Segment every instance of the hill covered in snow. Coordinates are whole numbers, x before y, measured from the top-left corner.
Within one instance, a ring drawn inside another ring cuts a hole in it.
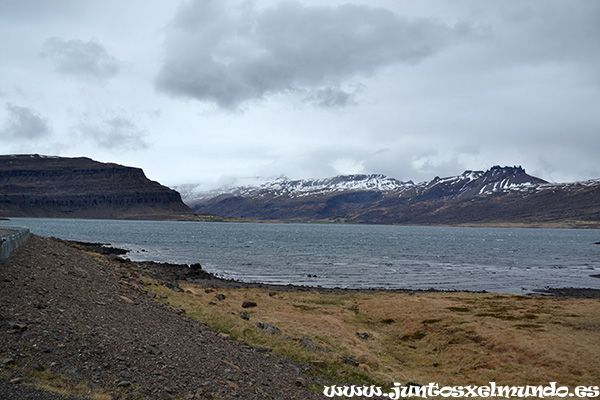
[[[293,180],[282,177],[257,185],[223,188],[211,191],[201,191],[194,184],[174,188],[181,192],[184,202],[197,211],[217,214],[229,217],[297,222],[318,221],[364,223],[405,224],[506,224],[580,226],[600,226],[600,180],[559,184],[549,183],[539,178],[527,174],[521,166],[505,167],[495,166],[485,171],[467,171],[457,176],[442,178],[438,177],[426,182],[402,181],[382,175],[346,175],[323,179]]]

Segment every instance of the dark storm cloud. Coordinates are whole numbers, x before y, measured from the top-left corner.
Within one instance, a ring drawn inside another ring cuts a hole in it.
[[[118,74],[120,68],[119,63],[115,58],[111,56],[101,44],[94,40],[85,42],[77,39],[67,40],[54,37],[47,40],[44,45],[41,55],[53,60],[57,72],[66,76],[96,80],[104,80],[112,77]]]
[[[84,137],[92,139],[96,145],[101,148],[113,150],[141,150],[149,147],[144,138],[146,134],[144,130],[138,127],[130,118],[120,115],[113,115],[105,118],[97,122],[83,122],[79,124],[78,129]]]
[[[23,107],[7,103],[5,108],[8,114],[3,127],[0,130],[0,136],[4,139],[14,141],[27,141],[42,138],[50,134],[50,129],[47,120],[40,116],[38,112],[31,108]]]
[[[253,2],[243,2],[234,7],[230,2],[207,0],[184,3],[166,29],[165,59],[156,81],[157,89],[172,95],[215,103],[221,107],[235,109],[249,100],[260,99],[272,94],[309,91],[313,102],[322,106],[345,105],[350,103],[352,94],[342,89],[342,84],[361,77],[369,76],[384,67],[399,63],[412,65],[437,54],[459,36],[470,32],[464,27],[452,27],[433,19],[423,18],[408,19],[386,9],[355,5],[345,5],[337,7],[307,6],[293,2],[280,3],[264,9],[257,8]]]

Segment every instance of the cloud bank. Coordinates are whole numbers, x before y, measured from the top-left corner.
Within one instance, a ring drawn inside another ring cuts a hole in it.
[[[214,103],[224,109],[236,109],[250,101],[277,94],[297,93],[304,94],[306,100],[318,106],[328,107],[352,104],[354,93],[344,89],[343,85],[361,77],[368,76],[385,67],[400,63],[413,65],[439,53],[457,38],[470,33],[465,26],[450,26],[429,18],[406,18],[386,9],[349,4],[335,7],[311,6],[293,2],[280,3],[264,8],[258,8],[254,2],[240,2],[234,8],[230,2],[208,0],[184,3],[166,29],[165,58],[156,80],[157,90],[174,96]]]
[[[400,179],[429,180],[434,176],[451,176],[468,169],[486,169],[493,165],[522,165],[532,174],[553,182],[599,178],[600,118],[600,1],[586,0],[330,0],[273,0],[89,1],[0,0],[0,35],[8,40],[0,41],[0,146],[5,153],[25,152],[88,157],[144,168],[152,179],[168,184],[214,182],[227,178],[288,175],[292,178],[316,178],[354,172],[386,174]]]

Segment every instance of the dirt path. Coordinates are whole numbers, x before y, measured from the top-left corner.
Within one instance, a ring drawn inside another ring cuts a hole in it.
[[[75,382],[87,382],[91,388],[106,388],[111,390],[114,398],[146,398],[155,399],[172,398],[207,399],[316,399],[322,396],[304,387],[315,383],[301,372],[303,367],[286,359],[253,351],[244,345],[219,336],[201,324],[148,297],[133,271],[125,263],[120,267],[83,252],[58,241],[32,235],[31,239],[0,265],[0,371],[6,379],[22,378],[21,384],[31,380],[23,371],[55,372]]]

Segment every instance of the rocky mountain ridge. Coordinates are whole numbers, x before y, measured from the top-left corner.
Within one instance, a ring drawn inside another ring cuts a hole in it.
[[[196,211],[215,213],[229,217],[305,222],[310,221],[325,221],[402,224],[555,224],[594,225],[600,223],[600,180],[558,184],[550,183],[530,175],[520,166],[507,167],[495,166],[485,171],[466,171],[460,175],[444,178],[436,177],[428,182],[402,181],[382,175],[352,175],[313,180],[292,180],[282,177],[258,186],[247,186],[200,193],[189,186],[182,199]]]
[[[458,176],[443,178],[435,177],[432,181],[420,183],[409,189],[401,192],[399,196],[406,197],[429,198],[451,197],[458,198],[467,198],[484,195],[491,195],[514,190],[520,190],[526,188],[549,183],[541,179],[528,175],[521,166],[507,167],[493,166],[490,170],[484,171],[474,171],[468,170]]]
[[[0,155],[0,216],[11,217],[53,217],[94,218],[146,218],[155,219],[170,218],[182,214],[193,214],[193,211],[182,202],[179,193],[147,178],[141,169],[109,163],[102,163],[84,157],[73,158],[41,156],[42,155]]]
[[[175,186],[174,189],[181,193],[186,204],[193,204],[223,195],[248,197],[283,196],[291,198],[315,195],[321,195],[338,192],[364,190],[393,191],[408,185],[415,185],[412,181],[404,182],[378,174],[369,175],[345,175],[322,179],[292,180],[284,176],[279,177],[256,186],[249,185],[241,186],[228,186],[204,192],[198,185],[187,185]]]
[[[380,174],[370,174],[342,175],[329,178],[300,180],[291,180],[284,176],[279,177],[256,186],[225,187],[204,192],[195,185],[183,185],[175,187],[182,195],[184,201],[192,206],[202,201],[224,195],[245,197],[284,196],[291,198],[315,195],[324,195],[349,191],[379,191],[385,193],[396,193],[409,196],[422,195],[426,192],[450,192],[457,196],[469,196],[475,194],[490,194],[496,192],[532,186],[547,183],[543,180],[526,174],[522,167],[503,167],[495,166],[487,171],[475,171],[467,170],[462,175],[443,178],[435,177],[432,181],[415,183],[411,180],[407,181],[402,181]]]

